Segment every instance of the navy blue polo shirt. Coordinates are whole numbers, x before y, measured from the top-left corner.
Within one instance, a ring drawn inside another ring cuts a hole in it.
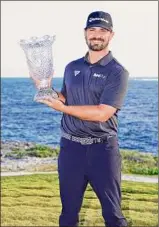
[[[127,70],[113,57],[111,52],[110,52],[95,64],[91,64],[88,60],[88,54],[84,57],[77,60],[73,61],[66,66],[64,74],[63,84],[61,92],[66,99],[66,105],[78,106],[83,105],[95,105],[104,104],[112,106],[117,109],[116,113],[108,120],[105,122],[96,122],[86,120],[82,120],[70,115],[64,113],[61,122],[61,130],[69,134],[80,137],[93,137],[104,138],[109,134],[116,135],[118,130],[118,125],[117,116],[118,112],[121,108],[126,94],[128,82],[128,76],[129,74]]]

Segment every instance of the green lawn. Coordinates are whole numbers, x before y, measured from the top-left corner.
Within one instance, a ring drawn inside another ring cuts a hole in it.
[[[58,176],[55,174],[48,174],[44,175],[36,174],[36,175],[12,177],[2,177],[1,192],[1,216],[2,214],[1,222],[1,226],[58,226],[58,220],[61,209],[60,197],[59,196]],[[158,191],[157,184],[122,181],[122,208],[123,212],[131,226],[158,226]],[[103,218],[102,217],[100,204],[90,186],[88,186],[85,195],[80,214],[80,226],[104,226]]]

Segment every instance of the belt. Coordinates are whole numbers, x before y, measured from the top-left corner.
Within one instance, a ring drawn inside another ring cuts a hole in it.
[[[112,135],[108,135],[105,139],[99,138],[85,137],[87,138],[76,137],[71,135],[64,132],[62,132],[62,137],[72,141],[81,143],[82,145],[86,145],[96,143],[105,143],[109,140],[107,139],[113,136]]]

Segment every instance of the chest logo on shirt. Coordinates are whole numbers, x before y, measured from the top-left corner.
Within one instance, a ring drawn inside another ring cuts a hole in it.
[[[93,77],[103,78],[103,79],[107,77],[102,74],[95,73],[94,72]]]
[[[74,76],[77,76],[80,72],[81,71],[75,70],[74,71]]]

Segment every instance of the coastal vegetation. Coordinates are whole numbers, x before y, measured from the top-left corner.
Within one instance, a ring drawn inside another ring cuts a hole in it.
[[[158,175],[158,157],[152,154],[148,153],[143,153],[138,151],[132,150],[125,150],[121,149],[120,151],[122,158],[122,173],[129,174],[151,175]],[[46,158],[48,157],[57,158],[59,153],[59,148],[51,148],[53,147],[43,145],[35,144],[36,145],[28,148],[20,147],[21,148],[16,147],[12,149],[12,151],[5,154],[4,157],[5,158],[21,159],[27,157],[31,157]],[[42,168],[37,170],[44,171],[52,171],[57,169],[57,166],[53,164],[48,164],[40,167],[40,168]]]

